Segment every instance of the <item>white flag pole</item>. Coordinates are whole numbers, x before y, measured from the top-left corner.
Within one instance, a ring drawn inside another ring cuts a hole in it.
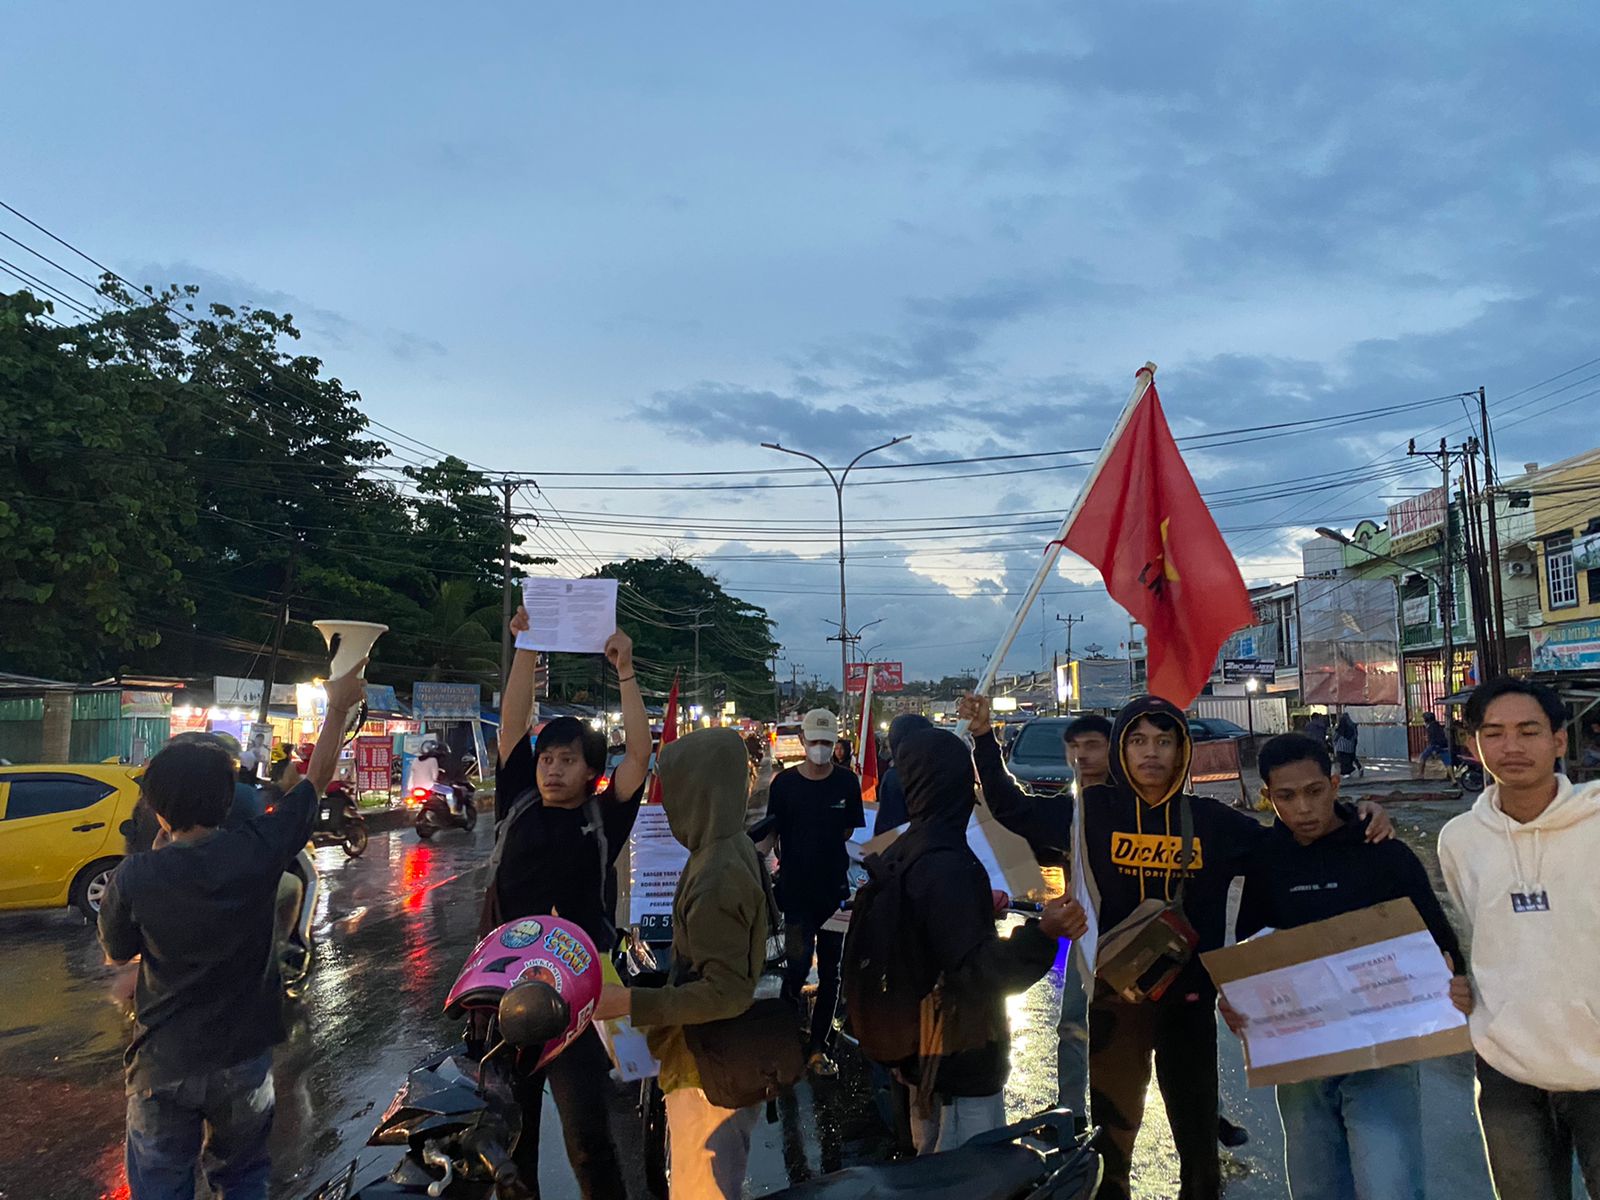
[[[861,724],[857,749],[858,756],[857,767],[863,761],[866,739],[872,735],[871,720],[871,708],[875,670],[875,664],[867,663],[865,669],[865,675]]]
[[[1001,665],[1058,559],[1062,548],[1059,542],[1065,538],[1093,487],[1113,447],[1130,420],[1139,402],[1153,382],[1156,364],[1148,362],[1137,373],[1134,387],[1088,476],[1061,525],[1054,544],[1049,546],[1033,581],[985,668],[975,690],[983,696],[991,690]],[[956,729],[957,734],[965,736],[967,722],[961,721]]]

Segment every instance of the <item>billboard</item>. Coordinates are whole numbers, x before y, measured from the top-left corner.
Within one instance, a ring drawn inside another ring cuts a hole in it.
[[[1300,630],[1300,653],[1303,701],[1307,704],[1365,705],[1402,703],[1399,663],[1397,594],[1392,579],[1348,579],[1336,580],[1304,580],[1296,585]]]
[[[1441,486],[1404,500],[1388,509],[1388,526],[1392,547],[1398,542],[1438,528],[1444,525],[1447,511],[1445,488]]]
[[[1600,670],[1600,619],[1558,624],[1536,628],[1529,631],[1532,653],[1532,666],[1534,671]]]
[[[413,685],[412,704],[414,716],[421,718],[474,720],[480,717],[481,688],[476,684],[467,684],[432,682],[418,682]]]
[[[871,664],[874,668],[874,681],[873,685],[875,694],[895,693],[903,691],[903,664],[899,662],[880,662]],[[847,693],[859,694],[864,692],[867,667],[866,663],[850,663],[847,669]]]

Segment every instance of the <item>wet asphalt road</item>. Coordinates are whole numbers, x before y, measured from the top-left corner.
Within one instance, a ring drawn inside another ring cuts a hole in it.
[[[365,1148],[365,1139],[411,1064],[456,1035],[438,1009],[474,934],[491,832],[484,822],[473,835],[446,833],[425,846],[409,831],[374,836],[364,858],[349,862],[337,848],[317,852],[324,888],[318,915],[319,957],[289,1040],[276,1054],[278,1114],[274,1132],[274,1195],[295,1200],[347,1162],[394,1153]],[[110,979],[91,930],[69,911],[0,915],[0,1090],[14,1119],[0,1146],[0,1199],[71,1200],[127,1196],[121,1162],[122,1121],[121,1055],[129,1025],[107,996]],[[803,1085],[780,1107],[779,1122],[758,1127],[748,1194],[761,1196],[824,1171],[883,1156],[886,1149],[862,1072],[847,1062],[839,1079]],[[1465,1061],[1446,1060],[1426,1065],[1425,1114],[1430,1199],[1488,1200],[1490,1193],[1472,1115],[1470,1069]],[[1246,1091],[1237,1043],[1222,1030],[1224,1109],[1253,1135],[1248,1147],[1223,1153],[1230,1200],[1284,1197],[1281,1138],[1270,1091]],[[1051,1105],[1055,1086],[1054,1027],[1061,981],[1058,968],[1011,1004],[1015,1041],[1007,1107],[1017,1117]],[[1138,1196],[1174,1197],[1177,1170],[1158,1095],[1153,1089],[1135,1164]],[[546,1200],[575,1198],[553,1109],[544,1123],[542,1184]],[[638,1145],[629,1094],[619,1089],[614,1106],[617,1141],[626,1163],[637,1163]],[[1424,850],[1449,811],[1406,813],[1395,816],[1406,839]]]

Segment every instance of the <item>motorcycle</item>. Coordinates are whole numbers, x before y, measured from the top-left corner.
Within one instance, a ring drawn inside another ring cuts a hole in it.
[[[359,857],[367,848],[369,837],[368,826],[358,807],[355,795],[349,784],[342,780],[335,780],[319,802],[311,840],[315,847],[341,846],[348,857]]]
[[[531,1056],[534,1070],[545,1065],[588,1028],[600,990],[600,961],[591,941],[575,926],[549,916],[508,922],[479,941],[445,1001],[445,1015],[486,1023],[482,1044],[465,1042],[436,1053],[413,1068],[366,1144],[405,1148],[397,1162],[362,1168],[358,1159],[313,1192],[306,1200],[388,1200],[425,1195],[453,1200],[527,1200],[533,1193],[521,1180],[512,1158],[523,1123],[512,1089],[512,1062],[518,1055]]]
[[[442,829],[460,828],[470,832],[475,828],[478,816],[475,787],[469,782],[449,782],[441,779],[426,787],[415,787],[408,793],[407,803],[418,808],[414,826],[420,839],[427,840]]]
[[[1054,1109],[1001,1129],[978,1135],[957,1149],[898,1162],[858,1166],[822,1176],[774,1194],[773,1200],[846,1200],[918,1196],[924,1200],[1092,1200],[1100,1184],[1103,1168],[1099,1155],[1089,1144],[1096,1130],[1074,1136],[1072,1113]]]
[[[276,924],[280,978],[285,997],[290,1000],[301,999],[314,956],[313,921],[320,889],[320,881],[313,857],[309,847],[301,849],[280,880]]]

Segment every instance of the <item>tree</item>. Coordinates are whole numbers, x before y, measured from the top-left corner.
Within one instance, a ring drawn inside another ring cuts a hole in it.
[[[174,400],[157,376],[135,363],[107,361],[103,346],[77,330],[45,324],[49,306],[26,293],[0,297],[0,538],[0,661],[22,673],[71,678],[97,673],[121,653],[155,645],[163,633],[152,614],[184,614],[191,604],[178,565],[195,556],[196,499],[192,483],[166,458],[161,426],[173,413]]]

